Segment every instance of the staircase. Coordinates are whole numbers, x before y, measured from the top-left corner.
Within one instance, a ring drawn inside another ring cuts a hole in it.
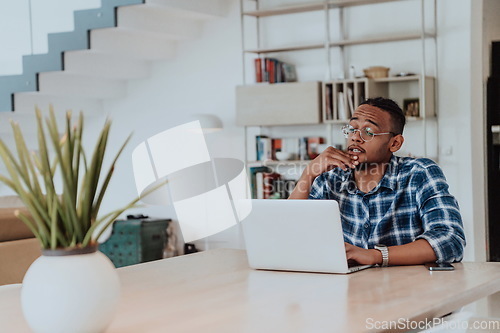
[[[98,9],[75,11],[75,30],[71,32],[49,34],[49,53],[40,55],[23,56],[23,74],[0,77],[0,111],[15,111],[13,112],[0,112],[0,131],[3,140],[8,117],[24,122],[33,117],[35,105],[46,110],[51,103],[60,115],[70,109],[74,111],[84,110],[86,115],[100,115],[103,111],[102,100],[122,98],[127,95],[128,80],[148,78],[151,62],[173,59],[177,43],[199,37],[204,21],[218,18],[225,15],[225,0],[102,0],[103,6]]]

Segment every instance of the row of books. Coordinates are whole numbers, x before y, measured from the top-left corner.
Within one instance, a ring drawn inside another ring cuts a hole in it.
[[[265,135],[256,135],[256,161],[273,160],[279,160],[277,153],[280,152],[290,153],[287,159],[292,160],[310,160],[315,158],[322,152],[321,145],[325,143],[324,137],[311,137],[289,138],[271,138]]]
[[[287,199],[295,187],[296,180],[284,179],[281,174],[274,172],[268,167],[250,167],[251,188],[252,198],[257,199]]]
[[[333,85],[326,85],[325,90],[326,98],[325,102],[326,112],[326,120],[341,120],[346,121],[350,119],[356,107],[354,100],[353,88],[347,87],[346,91],[338,91],[336,95],[336,100],[337,110],[336,117],[334,112],[333,93]],[[359,100],[364,100],[364,96],[360,96]]]
[[[294,65],[282,62],[274,58],[256,58],[254,61],[255,67],[256,83],[264,82],[275,83],[289,82],[293,82],[297,81],[297,76],[296,71]]]

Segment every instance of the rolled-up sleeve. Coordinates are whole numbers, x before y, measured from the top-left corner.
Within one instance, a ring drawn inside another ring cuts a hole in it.
[[[463,257],[463,251],[466,243],[461,216],[457,200],[448,192],[448,185],[441,169],[433,163],[422,167],[418,170],[413,178],[414,182],[413,186],[418,186],[416,200],[419,207],[419,213],[424,232],[415,238],[427,240],[435,252],[438,262],[448,262],[461,261]]]

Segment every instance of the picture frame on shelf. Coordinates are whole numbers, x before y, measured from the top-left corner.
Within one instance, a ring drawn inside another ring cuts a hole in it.
[[[410,117],[415,118],[419,117],[420,113],[419,102],[419,98],[407,98],[403,100],[403,111],[406,117]]]

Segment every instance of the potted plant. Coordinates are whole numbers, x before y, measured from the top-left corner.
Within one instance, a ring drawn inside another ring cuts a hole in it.
[[[7,170],[7,175],[0,175],[0,180],[17,193],[29,211],[29,216],[17,211],[16,215],[29,227],[41,244],[43,254],[30,267],[23,281],[21,298],[24,315],[30,326],[35,332],[102,332],[110,322],[118,302],[120,286],[116,270],[108,258],[98,251],[97,240],[109,225],[123,212],[137,203],[139,198],[135,199],[124,207],[102,216],[98,214],[118,158],[129,140],[130,136],[121,147],[106,170],[103,165],[111,123],[107,120],[99,135],[92,155],[87,155],[82,144],[84,120],[81,112],[75,126],[72,125],[71,113],[67,112],[64,134],[60,134],[52,106],[45,122],[40,110],[36,108],[38,151],[30,153],[18,124],[11,121],[15,142],[15,152],[0,139],[0,155]]]

